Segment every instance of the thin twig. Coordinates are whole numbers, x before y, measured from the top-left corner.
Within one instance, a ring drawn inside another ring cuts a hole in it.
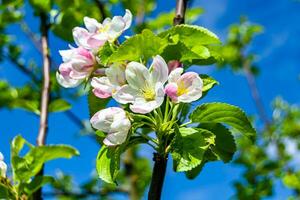
[[[250,64],[248,60],[244,61],[243,66],[244,73],[248,83],[251,94],[260,118],[263,122],[267,129],[270,123],[267,116],[260,94],[258,88],[256,84],[255,78],[250,70]]]
[[[176,3],[175,16],[173,20],[173,25],[177,25],[182,24],[185,22],[185,13],[187,6],[187,1],[189,0],[177,0]]]
[[[99,10],[102,16],[102,19],[106,19],[104,18],[108,17],[106,13],[104,4],[99,0],[94,0],[94,2]]]

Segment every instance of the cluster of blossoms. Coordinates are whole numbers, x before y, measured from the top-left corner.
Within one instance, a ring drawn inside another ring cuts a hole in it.
[[[132,18],[130,11],[126,10],[125,17],[116,16],[111,20],[106,18],[102,24],[93,19],[85,17],[84,20],[87,30],[82,28],[75,28],[73,32],[75,42],[80,47],[60,52],[64,62],[60,67],[57,77],[59,83],[65,87],[75,87],[88,77],[93,76],[91,82],[94,95],[100,98],[112,98],[121,105],[125,105],[129,104],[129,108],[133,113],[142,114],[146,114],[150,113],[161,106],[165,100],[167,95],[173,104],[181,103],[188,103],[198,100],[202,95],[202,90],[203,82],[197,73],[193,72],[187,72],[183,73],[184,69],[178,61],[170,61],[168,65],[162,57],[158,55],[154,57],[152,63],[148,69],[143,63],[135,62],[115,63],[106,68],[97,66],[98,59],[97,54],[105,42],[113,43],[121,34],[125,30],[129,28]],[[92,117],[90,121],[93,127],[108,134],[103,142],[108,146],[112,146],[121,144],[126,141],[131,126],[131,122],[124,109],[117,107],[111,107],[98,112]]]
[[[7,167],[6,163],[4,161],[4,157],[2,153],[0,151],[0,177],[6,177]]]

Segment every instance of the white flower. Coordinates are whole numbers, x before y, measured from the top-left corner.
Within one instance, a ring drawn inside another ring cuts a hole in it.
[[[107,98],[111,96],[117,92],[121,87],[122,86],[126,84],[125,73],[125,66],[116,64],[111,66],[105,70],[105,75],[107,76],[99,77],[94,77],[91,82],[93,89],[94,87],[93,92],[97,97],[102,98]]]
[[[111,19],[112,18],[106,18],[101,25],[95,18],[84,17],[84,22],[86,29],[79,27],[75,27],[73,30],[73,36],[76,44],[85,48],[97,51],[100,47],[104,45],[107,40],[112,43],[126,30],[130,27],[132,20],[132,15],[130,11],[126,10],[125,16],[115,16]]]
[[[143,114],[148,113],[159,107],[163,103],[165,94],[164,91],[164,85],[168,78],[168,67],[166,63],[163,58],[159,56],[155,56],[153,60],[152,64],[149,70],[142,64],[135,62],[130,62],[127,66],[125,72],[126,79],[128,83],[120,88],[113,96],[116,101],[122,104],[130,103],[130,109],[134,112]]]
[[[202,92],[203,82],[202,80],[197,73],[193,72],[187,72],[182,75],[181,75],[183,72],[183,68],[177,68],[171,72],[169,76],[168,83],[165,88],[165,93],[170,97],[173,102],[180,102],[189,103],[197,100],[202,96]]]
[[[6,163],[4,161],[4,157],[2,153],[0,151],[0,176],[2,177],[6,177],[7,167]]]
[[[94,55],[89,51],[81,47],[76,48],[72,47],[68,50],[62,50],[60,51],[60,55],[61,55],[64,63],[62,63],[59,67],[59,73],[56,74],[58,83],[64,87],[68,88],[77,86],[93,72],[94,68],[97,63]]]
[[[125,142],[130,128],[131,126],[130,120],[128,119],[124,110],[118,107],[111,107],[99,111],[92,117],[90,121],[93,127],[106,133],[107,133],[107,135],[103,142],[104,142],[104,144],[108,146],[112,146],[119,145]]]

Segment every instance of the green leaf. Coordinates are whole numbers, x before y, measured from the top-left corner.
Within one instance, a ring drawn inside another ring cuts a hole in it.
[[[203,168],[206,163],[206,162],[204,159],[201,163],[201,164],[190,170],[185,172],[186,177],[189,179],[193,179],[197,177],[199,175]]]
[[[108,62],[110,57],[114,52],[111,47],[109,42],[107,42],[103,45],[105,46],[100,47],[102,48],[100,49],[98,54],[100,58],[100,62],[105,66],[106,66]]]
[[[50,183],[54,183],[55,179],[53,177],[49,176],[36,176],[30,183],[26,185],[24,189],[29,196],[39,189],[40,188],[45,185]]]
[[[153,56],[161,54],[162,50],[164,49],[167,44],[167,41],[157,36],[151,31],[146,29],[140,34],[133,36],[128,39],[123,43],[120,46],[111,56],[109,60],[109,62],[113,62],[132,61],[140,61],[140,58],[141,59],[146,62]]]
[[[200,74],[200,78],[201,78],[203,82],[203,86],[202,90],[203,94],[202,96],[205,96],[210,89],[214,87],[214,86],[219,84],[220,83],[213,78],[209,76],[204,74]]]
[[[101,110],[102,109],[104,109],[109,102],[111,98],[102,99],[95,96],[93,92],[92,91],[91,89],[88,94],[88,105],[90,118],[97,112]]]
[[[5,178],[0,176],[0,199],[4,199],[17,200],[15,192],[13,187],[10,182],[8,178]]]
[[[223,103],[207,103],[199,106],[193,111],[189,117],[193,123],[224,123],[231,126],[252,140],[255,138],[256,131],[255,130],[252,126],[245,113],[239,108],[235,106],[229,104]]]
[[[115,180],[118,174],[120,167],[120,148],[118,147],[114,148],[110,148],[108,147],[103,145],[99,152],[97,156],[96,164],[96,168],[100,179],[101,178],[104,181],[108,183],[115,184]]]
[[[182,24],[183,25],[178,25],[173,27],[170,29],[159,34],[159,36],[163,38],[166,37],[174,38],[174,37],[178,38],[176,40],[180,41],[186,45],[188,47],[194,47],[199,45],[203,45],[220,44],[220,41],[218,37],[213,33],[207,29],[199,26]]]
[[[50,102],[49,107],[49,112],[61,112],[71,109],[71,105],[69,103],[62,99],[57,99],[55,100]]]
[[[174,139],[174,142],[171,147],[171,152],[173,160],[173,169],[178,172],[183,171],[187,171],[192,169],[201,164],[202,160],[203,160],[203,156],[206,150],[209,146],[209,141],[214,138],[209,138],[206,136],[211,135],[205,130],[198,130],[191,128],[180,128],[175,131],[176,135]]]
[[[79,155],[78,151],[70,146],[64,145],[52,145],[35,147],[29,143],[24,139],[20,135],[14,138],[11,146],[12,150],[12,159],[11,159],[14,176],[16,179],[22,182],[26,182],[32,177],[36,175],[41,169],[44,163],[50,160],[61,158],[70,158],[75,155]],[[30,148],[23,158],[19,154],[23,148],[26,143]]]
[[[225,163],[231,161],[233,156],[236,151],[236,146],[234,138],[231,133],[226,127],[221,124],[217,123],[203,123],[198,126],[202,129],[203,129],[207,130],[211,132],[215,135],[215,144],[211,146],[210,147],[214,154]]]

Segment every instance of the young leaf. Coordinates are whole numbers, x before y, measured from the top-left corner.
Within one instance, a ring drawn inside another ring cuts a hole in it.
[[[245,113],[239,108],[235,106],[229,104],[223,103],[207,103],[199,106],[193,111],[189,117],[193,123],[224,123],[231,126],[239,131],[246,136],[251,139],[254,139],[256,132],[254,128],[252,126]]]
[[[100,62],[105,66],[106,66],[108,62],[110,57],[114,52],[111,47],[109,42],[107,42],[103,45],[105,46],[102,46],[98,54],[100,59]]]
[[[185,44],[188,47],[194,47],[199,45],[203,45],[220,44],[220,41],[218,37],[207,29],[199,26],[192,25],[188,25],[184,24],[185,25],[179,25],[175,26],[168,30],[163,32],[158,35],[159,36],[163,38],[168,36],[173,37],[178,37],[178,40]]]
[[[96,165],[96,167],[99,177],[100,178],[106,182],[108,183],[115,184],[115,178],[116,178],[120,168],[120,148],[118,147],[114,148],[110,148],[106,146],[103,145],[99,152],[97,156]]]
[[[178,172],[183,171],[187,171],[192,169],[201,164],[203,157],[204,154],[209,145],[208,140],[212,139],[214,138],[207,138],[207,135],[212,135],[210,134],[204,133],[208,131],[204,130],[198,130],[191,128],[180,128],[178,129],[177,129],[175,138],[171,148],[171,152],[173,160],[173,169]]]
[[[49,112],[60,112],[68,110],[72,107],[71,106],[69,103],[62,99],[57,99],[55,100],[50,102],[49,107]]]
[[[233,156],[236,151],[236,146],[234,138],[231,133],[226,127],[221,124],[217,123],[203,123],[198,126],[202,129],[203,129],[207,130],[211,132],[216,136],[215,139],[215,144],[210,147],[214,154],[225,163],[231,161]]]
[[[140,34],[133,36],[128,39],[122,44],[120,46],[111,56],[109,59],[109,62],[120,62],[129,60],[130,61],[140,61],[140,59],[142,59],[146,62],[153,56],[161,54],[162,50],[164,49],[167,44],[167,41],[157,36],[151,31],[146,29]]]
[[[56,180],[53,177],[49,176],[36,176],[30,183],[26,185],[24,189],[29,196],[39,189],[40,188],[46,184],[52,183]]]

